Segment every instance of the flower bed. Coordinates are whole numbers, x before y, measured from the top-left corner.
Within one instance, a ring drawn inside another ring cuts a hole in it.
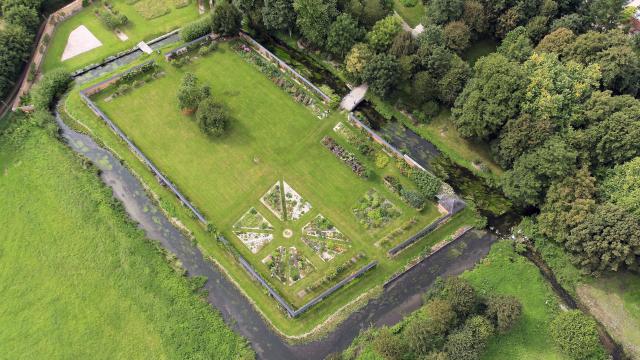
[[[301,279],[314,270],[314,268],[310,261],[300,254],[295,246],[288,249],[284,247],[280,246],[264,259],[261,261],[269,268],[271,276],[284,283],[291,285]]]
[[[254,65],[264,74],[279,87],[291,95],[295,101],[302,104],[308,108],[320,119],[326,118],[329,114],[329,108],[311,92],[280,70],[277,65],[269,61],[256,52],[249,46],[245,43],[241,41],[236,41],[232,48],[246,61]]]
[[[388,200],[372,189],[367,192],[363,198],[361,198],[353,209],[353,213],[363,226],[364,225],[368,229],[385,227],[391,220],[400,216],[401,212]]]
[[[282,195],[280,183],[278,180],[260,200],[269,210],[281,220],[284,221],[284,213],[282,201]]]
[[[238,229],[259,230],[273,230],[273,226],[258,210],[252,207],[236,222],[233,227]]]
[[[322,215],[320,214],[302,228],[302,241],[306,244],[324,261],[330,261],[338,255],[346,251],[348,248],[347,242],[349,241],[340,230],[339,230],[327,219]]]
[[[359,161],[355,155],[351,153],[335,142],[335,140],[329,136],[325,136],[322,140],[322,144],[341,160],[350,167],[355,174],[359,176],[364,178],[368,177],[368,172],[364,165]]]
[[[243,244],[249,248],[252,253],[256,253],[265,245],[273,240],[273,234],[267,233],[250,232],[240,231],[234,231],[234,234],[241,240]]]
[[[283,181],[284,195],[285,204],[287,217],[290,220],[297,220],[310,211],[312,207],[310,203],[302,198],[290,185]]]

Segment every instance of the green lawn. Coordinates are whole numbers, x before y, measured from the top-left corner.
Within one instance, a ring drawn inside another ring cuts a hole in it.
[[[139,41],[151,39],[178,28],[187,23],[194,20],[198,17],[197,2],[192,0],[188,6],[177,9],[171,5],[172,1],[163,0],[170,12],[163,16],[148,20],[134,7],[149,3],[153,0],[142,0],[133,5],[128,5],[126,0],[112,0],[114,7],[122,14],[127,16],[129,23],[121,30],[130,38],[126,41],[122,41],[102,23],[95,13],[96,9],[100,8],[99,2],[95,2],[59,25],[53,35],[44,61],[42,71],[46,72],[55,68],[62,67],[71,71],[93,63],[97,63],[109,56],[121,51],[134,47]],[[61,57],[66,46],[69,34],[80,25],[84,25],[102,42],[102,46],[62,62]]]
[[[407,7],[403,5],[401,0],[394,0],[394,9],[411,27],[415,27],[421,23],[422,19],[425,15],[425,8],[423,4],[422,0],[417,0],[415,6],[411,7]]]
[[[48,133],[23,121],[16,135],[3,135],[0,139],[0,191],[3,195],[0,208],[0,290],[3,299],[0,303],[0,346],[4,358],[121,358],[132,359],[237,358],[250,352],[244,340],[232,332],[206,302],[193,293],[188,281],[172,269],[154,244],[147,240],[139,229],[127,219],[120,207],[116,206],[111,193],[92,171],[86,170],[79,159],[58,140]],[[18,147],[8,141],[11,137],[22,146]]]
[[[367,256],[361,263],[377,259],[381,263],[374,271],[324,301],[309,312],[294,320],[289,319],[218,243],[205,233],[164,188],[160,187],[148,171],[83,104],[75,90],[66,102],[66,112],[71,123],[83,127],[115,151],[158,195],[195,234],[200,246],[223,267],[279,331],[289,336],[299,336],[313,329],[362,293],[377,286],[426,248],[433,245],[472,220],[473,214],[466,211],[392,261],[386,258],[385,249],[373,246],[374,242],[414,216],[418,219],[417,228],[428,223],[438,215],[433,205],[420,214],[409,208],[394,194],[389,192],[381,183],[382,174],[398,172],[392,164],[377,172],[372,180],[361,180],[319,143],[323,135],[330,134],[338,141],[343,141],[331,128],[339,121],[344,121],[347,116],[336,114],[320,121],[306,108],[298,104],[252,66],[240,58],[225,44],[217,52],[178,70],[162,62],[165,76],[112,101],[105,101],[104,95],[97,99],[99,105],[204,213],[265,276],[267,269],[260,261],[275,247],[279,245],[295,246],[304,253],[317,269],[307,277],[289,287],[274,279],[270,282],[291,302],[298,306],[312,295],[301,298],[297,295],[298,291],[323,274],[327,268],[343,263],[360,251]],[[178,111],[175,93],[178,82],[186,71],[194,72],[205,83],[211,85],[214,96],[226,104],[234,118],[230,132],[221,139],[211,140],[204,137],[190,118],[184,116]],[[325,264],[299,240],[300,228],[318,213],[322,213],[352,240],[350,251]],[[258,200],[278,179],[284,179],[313,206],[313,211],[296,222],[280,223]],[[351,211],[352,206],[372,187],[402,209],[402,216],[381,231],[369,231],[357,222]],[[231,226],[251,207],[257,208],[276,228],[274,241],[255,256],[231,233]],[[285,227],[294,229],[294,237],[286,241],[280,234]]]
[[[550,323],[560,309],[556,297],[535,266],[526,259],[514,252],[512,242],[508,241],[500,241],[493,246],[489,255],[478,265],[472,270],[466,272],[461,276],[468,280],[483,294],[493,293],[511,295],[515,296],[521,301],[523,308],[523,314],[518,324],[507,334],[494,337],[483,357],[485,359],[497,360],[502,359],[565,359],[554,347],[553,339],[548,336],[548,330]]]

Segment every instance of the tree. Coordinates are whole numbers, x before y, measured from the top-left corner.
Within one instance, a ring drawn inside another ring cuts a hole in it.
[[[213,10],[211,23],[212,31],[215,33],[226,36],[236,35],[239,32],[241,24],[242,16],[239,10],[232,4],[226,1],[219,1],[215,6]]]
[[[591,155],[593,163],[599,166],[611,166],[624,163],[640,155],[640,144],[637,142],[640,135],[640,107],[636,102],[636,106],[629,107],[614,113],[608,117],[603,121],[593,125],[586,130],[587,137],[589,140],[585,148]]]
[[[565,140],[557,135],[546,142],[540,147],[522,156],[515,161],[513,168],[505,173],[503,177],[503,190],[506,196],[514,201],[523,205],[539,205],[546,191],[552,182],[565,177],[575,171],[578,154],[575,150],[568,145]]]
[[[377,353],[381,355],[384,359],[389,360],[400,360],[406,351],[406,347],[404,339],[393,334],[387,327],[382,327],[378,332],[376,336],[373,341],[373,346]]]
[[[501,333],[505,333],[515,325],[522,315],[522,305],[516,297],[507,295],[494,295],[489,298],[486,311],[488,316],[493,320],[496,325],[496,329]]]
[[[204,17],[204,18],[194,21],[183,26],[180,30],[181,41],[187,42],[192,41],[208,34],[212,31],[211,26],[211,17]]]
[[[432,46],[425,42],[421,42],[420,46],[416,54],[423,70],[430,72],[435,77],[442,77],[450,68],[452,59],[455,54],[453,53],[442,45]]]
[[[611,204],[598,205],[595,211],[573,229],[567,239],[565,246],[572,255],[576,264],[585,270],[596,274],[606,271],[616,271],[622,268],[627,267],[634,269],[638,269],[638,261],[637,254],[640,254],[640,223],[636,217],[617,205]]]
[[[393,1],[387,0],[347,0],[346,10],[350,12],[362,25],[368,28],[374,25],[378,21],[384,18],[390,14],[393,8]]]
[[[437,96],[438,92],[438,80],[433,77],[428,71],[422,71],[417,73],[414,77],[412,87],[412,92],[416,99],[421,103],[423,103],[433,99]]]
[[[325,1],[321,0],[294,0],[293,6],[297,16],[296,22],[300,31],[304,37],[312,45],[318,47],[324,47],[331,23],[337,14],[336,1],[334,0]]]
[[[525,29],[526,27],[526,32],[529,38],[534,44],[539,42],[548,32],[549,28],[548,27],[549,22],[549,18],[545,16],[535,16],[526,24]]]
[[[55,100],[62,96],[67,89],[71,81],[70,75],[66,70],[59,68],[46,73],[40,81],[31,91],[31,100],[36,110],[48,111],[55,102]]]
[[[523,64],[529,80],[524,99],[521,105],[522,112],[530,114],[534,119],[548,119],[562,129],[579,124],[582,120],[581,115],[582,105],[590,96],[599,84],[601,73],[598,65],[583,66],[572,62],[565,63],[560,62],[556,54],[534,54]]]
[[[375,23],[371,31],[367,35],[367,41],[374,50],[380,52],[384,52],[388,50],[397,34],[402,30],[399,22],[395,16],[389,16]]]
[[[538,44],[535,50],[540,53],[557,53],[561,59],[564,53],[569,46],[575,41],[576,37],[572,30],[562,27],[553,31],[545,36]]]
[[[471,69],[468,64],[468,63],[461,59],[458,55],[454,54],[451,59],[452,60],[448,70],[442,77],[439,82],[439,86],[438,99],[443,103],[449,106],[452,106],[459,95],[463,90],[471,75]]]
[[[636,157],[635,159],[617,166],[609,173],[600,186],[600,190],[603,196],[606,201],[613,203],[625,209],[640,218],[640,187],[637,185],[640,184],[640,157]]]
[[[439,299],[432,299],[424,307],[424,315],[413,318],[409,323],[403,332],[403,335],[407,340],[409,347],[417,357],[429,354],[431,351],[440,349],[444,345],[447,332],[455,325],[456,315],[451,306],[447,301]]]
[[[222,135],[228,127],[230,120],[225,111],[220,104],[217,104],[210,96],[199,103],[196,115],[196,121],[202,132],[209,137],[218,137]]]
[[[537,119],[526,113],[518,117],[507,121],[500,131],[498,139],[495,140],[492,146],[492,150],[496,160],[505,168],[511,168],[516,160],[524,154],[537,148],[543,144],[555,134],[558,130],[558,126],[549,119]]]
[[[508,120],[518,115],[520,102],[524,99],[524,90],[526,86],[525,74],[519,65],[498,54],[492,54],[478,60],[474,67],[474,75],[468,83],[456,101],[452,111],[454,124],[463,137],[477,137],[486,139],[494,135]]]
[[[353,46],[364,37],[364,30],[358,26],[357,22],[348,14],[344,13],[337,17],[335,22],[331,26],[327,40],[327,50],[333,54],[342,58],[346,55]]]
[[[551,26],[551,30],[555,30],[561,28],[566,28],[572,31],[576,34],[580,34],[586,31],[588,22],[585,16],[577,13],[572,13],[563,16],[553,21]]]
[[[508,33],[497,50],[497,52],[510,59],[519,62],[524,62],[530,57],[533,52],[533,48],[530,40],[528,36],[527,31],[524,27],[518,27]]]
[[[197,77],[192,73],[186,73],[183,78],[177,94],[178,101],[180,109],[188,114],[192,113],[197,109],[200,102],[209,95],[207,88],[200,87]]]
[[[40,22],[39,16],[37,11],[35,8],[22,5],[17,5],[8,8],[3,14],[4,19],[8,24],[12,24],[18,26],[22,26],[26,28],[29,32],[35,32]]]
[[[450,277],[445,280],[443,288],[439,296],[451,304],[452,308],[460,318],[464,318],[475,312],[478,302],[478,297],[475,290],[468,281],[458,277]]]
[[[593,27],[597,29],[613,29],[618,25],[623,8],[627,2],[626,0],[590,0],[586,7],[586,13],[591,22]]]
[[[461,53],[466,50],[469,45],[471,36],[469,27],[467,25],[464,21],[452,21],[445,26],[443,32],[443,40],[445,45],[454,52]]]
[[[262,17],[263,23],[268,30],[286,30],[290,33],[295,24],[295,14],[292,0],[264,0],[264,5],[262,9]]]
[[[394,89],[397,83],[400,71],[397,59],[393,56],[385,53],[381,53],[372,56],[369,62],[365,66],[362,77],[365,82],[369,84],[371,90],[378,95],[385,97]]]
[[[599,341],[596,322],[592,318],[585,315],[579,310],[562,311],[551,323],[550,334],[561,351],[567,356],[572,359],[592,359],[603,358],[604,353]]]
[[[478,34],[482,34],[486,32],[489,27],[489,23],[486,12],[484,6],[479,1],[473,0],[468,0],[464,2],[462,19],[469,26],[471,30]]]
[[[444,348],[449,358],[459,360],[475,360],[480,359],[483,352],[489,339],[493,334],[494,329],[490,321],[481,316],[474,316],[466,321],[462,329],[450,335]]]
[[[636,52],[628,45],[623,46],[616,46],[605,50],[598,54],[598,63],[600,64],[602,72],[602,82],[605,87],[619,94],[627,94],[636,96],[640,87],[640,60]]]
[[[351,49],[345,60],[345,65],[348,75],[356,81],[362,81],[362,77],[364,73],[365,67],[368,63],[369,64],[374,54],[368,44],[362,43],[358,43]]]
[[[7,25],[0,33],[0,94],[5,94],[9,90],[18,74],[24,62],[28,57],[33,39],[33,35],[28,32],[23,26]]]
[[[595,197],[596,193],[595,179],[591,175],[587,167],[583,167],[573,176],[565,178],[553,183],[547,192],[546,197],[539,216],[537,217],[540,233],[558,242],[562,243],[566,241],[572,229],[586,220],[595,209],[596,205]]]
[[[426,13],[428,18],[436,24],[444,24],[452,21],[459,20],[462,16],[464,8],[464,0],[430,0],[427,5]]]
[[[403,56],[413,55],[417,49],[417,45],[415,40],[410,32],[400,31],[395,37],[391,45],[390,52],[393,55],[399,58]]]

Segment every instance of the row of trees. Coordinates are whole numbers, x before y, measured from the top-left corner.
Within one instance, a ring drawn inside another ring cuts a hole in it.
[[[210,87],[205,85],[201,86],[196,76],[191,73],[187,73],[183,78],[177,94],[179,106],[185,115],[192,115],[195,111],[195,120],[202,132],[209,137],[218,137],[224,134],[229,126],[231,120],[224,106],[213,99]]]
[[[427,295],[427,302],[420,310],[408,317],[400,324],[392,329],[384,327],[378,330],[367,331],[354,341],[355,347],[372,345],[376,353],[388,360],[413,359],[446,359],[467,360],[480,359],[489,340],[493,335],[506,333],[519,321],[522,311],[521,303],[513,296],[493,295],[481,297],[469,283],[461,278],[453,277],[446,280],[438,280]],[[350,358],[348,350],[343,357]]]
[[[0,5],[4,26],[0,31],[0,97],[5,97],[15,84],[16,79],[29,57],[37,29],[40,22],[40,12],[42,0],[1,0]]]
[[[464,136],[490,142],[495,159],[508,170],[501,181],[506,195],[519,205],[540,207],[538,222],[541,233],[563,244],[579,266],[590,272],[616,271],[621,268],[638,269],[640,262],[640,219],[637,206],[638,190],[634,185],[640,180],[638,169],[640,146],[636,139],[640,134],[640,101],[632,96],[638,92],[638,61],[631,38],[618,30],[588,31],[580,35],[567,28],[559,28],[542,38],[534,49],[526,28],[520,27],[507,34],[497,53],[484,57],[475,64],[473,76],[456,102],[452,112],[457,129]]]

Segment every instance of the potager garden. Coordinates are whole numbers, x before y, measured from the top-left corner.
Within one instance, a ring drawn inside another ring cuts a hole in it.
[[[108,125],[177,197],[169,208],[180,202],[211,232],[207,238],[197,237],[200,246],[213,254],[216,246],[222,246],[238,266],[226,269],[251,298],[270,294],[277,301],[254,303],[269,318],[302,316],[307,330],[319,324],[361,295],[383,284],[449,240],[470,221],[471,213],[462,206],[446,207],[447,202],[457,201],[436,178],[420,169],[412,167],[351,123],[347,114],[334,109],[335,99],[329,90],[307,84],[252,43],[241,38],[206,39],[200,44],[192,44],[165,57],[156,54],[154,60],[99,83],[83,88],[80,97],[74,92],[66,101],[66,110],[74,119],[92,119],[91,111],[102,119],[101,126]],[[218,115],[225,117],[225,126],[213,137],[202,131],[200,109],[184,109],[185,95],[178,99],[176,92],[187,77],[194,85],[191,100],[213,103]],[[403,251],[389,252],[400,245]],[[283,307],[285,312],[268,310]]]

